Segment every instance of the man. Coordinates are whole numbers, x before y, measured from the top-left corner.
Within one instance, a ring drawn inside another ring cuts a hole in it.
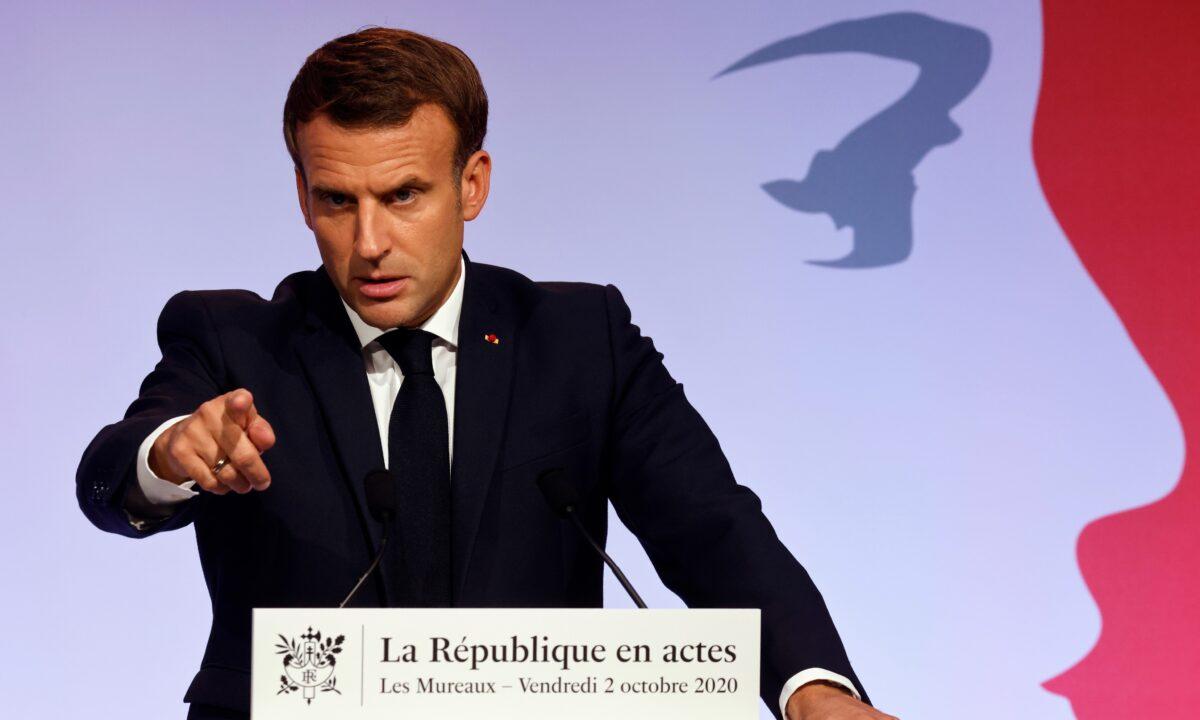
[[[510,270],[471,262],[462,251],[464,222],[476,218],[488,196],[491,161],[483,147],[488,101],[475,67],[458,48],[411,32],[373,27],[332,41],[310,56],[292,84],[284,109],[284,135],[293,158],[300,209],[317,242],[323,265],[285,278],[269,302],[245,291],[181,292],[167,302],[157,329],[163,355],[122,420],[103,429],[84,452],[76,479],[84,513],[101,529],[139,538],[192,523],[215,612],[202,667],[188,690],[189,718],[244,717],[248,706],[251,607],[335,605],[376,551],[383,529],[368,514],[363,479],[371,469],[387,465],[396,478],[397,515],[382,572],[355,600],[362,606],[600,606],[603,565],[579,537],[549,510],[534,480],[547,469],[561,468],[581,492],[580,517],[600,539],[605,536],[608,499],[643,544],[664,582],[690,605],[763,608],[762,697],[789,718],[887,718],[869,706],[818,591],[769,526],[755,494],[736,483],[715,438],[662,365],[662,356],[630,321],[630,312],[616,288],[580,283],[536,283]]]

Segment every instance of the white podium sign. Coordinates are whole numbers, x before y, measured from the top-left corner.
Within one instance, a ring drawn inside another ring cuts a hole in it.
[[[748,720],[758,719],[760,610],[446,609],[254,609],[251,693],[251,712],[253,720],[427,718],[477,718],[525,720],[625,718],[629,719]]]

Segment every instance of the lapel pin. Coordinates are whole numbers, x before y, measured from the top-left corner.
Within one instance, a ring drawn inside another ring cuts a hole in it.
[[[497,345],[500,343],[499,337],[493,333],[486,333],[484,336],[485,341],[489,342],[490,344]]]

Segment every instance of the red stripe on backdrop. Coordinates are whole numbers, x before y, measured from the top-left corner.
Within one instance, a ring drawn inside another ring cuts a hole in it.
[[[1077,716],[1084,720],[1147,718],[1194,718],[1200,715],[1200,409],[1200,42],[1200,4],[1193,0],[1044,0],[1044,67],[1033,141],[1035,161],[1046,197],[1076,252],[1123,322],[1134,343],[1166,391],[1180,419],[1187,449],[1183,474],[1174,490],[1158,502],[1093,521],[1081,533],[1077,547],[1080,569],[1100,609],[1103,624],[1098,642],[1076,666],[1044,684],[1048,690],[1068,697]]]

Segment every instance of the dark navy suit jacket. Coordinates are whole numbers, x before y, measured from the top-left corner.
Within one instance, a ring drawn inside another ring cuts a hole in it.
[[[468,607],[601,607],[603,564],[572,527],[552,513],[534,482],[540,471],[563,467],[582,490],[581,518],[595,536],[605,538],[608,501],[642,544],[665,585],[692,607],[762,608],[761,695],[775,714],[783,681],[803,669],[820,666],[858,682],[821,596],[806,572],[777,538],[753,492],[736,482],[715,437],[662,364],[662,356],[631,321],[630,311],[616,287],[581,283],[537,282],[506,269],[467,260],[457,356],[454,450],[451,475],[454,605]],[[201,666],[184,700],[245,712],[249,704],[250,628],[252,607],[335,607],[372,558],[382,528],[367,514],[362,481],[367,472],[384,464],[360,344],[324,268],[288,275],[268,301],[246,290],[184,291],[169,299],[158,321],[158,339],[163,355],[121,420],[102,429],[84,452],[77,474],[77,497],[86,517],[103,530],[137,538],[193,523],[213,610],[212,627]],[[274,427],[278,443],[263,456],[273,478],[268,491],[218,496],[202,492],[166,519],[137,530],[123,511],[125,495],[136,483],[137,448],[148,434],[171,417],[190,413],[204,402],[240,386],[253,392],[257,409]],[[356,598],[359,605],[388,605],[387,580],[381,577]]]

